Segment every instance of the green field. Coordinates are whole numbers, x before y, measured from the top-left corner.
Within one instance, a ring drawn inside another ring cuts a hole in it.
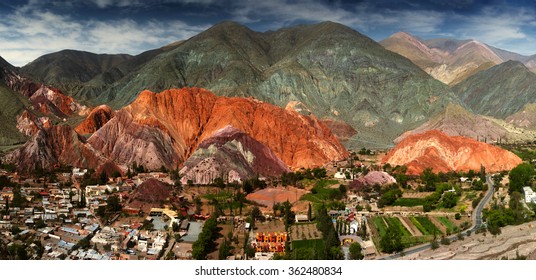
[[[412,236],[411,234],[405,227],[398,218],[394,217],[384,217],[385,220],[390,228],[396,228],[400,232],[402,236]]]
[[[314,186],[311,193],[308,193],[302,196],[301,199],[315,203],[321,203],[330,200],[334,195],[334,193],[341,193],[338,189],[329,188],[327,187],[340,183],[335,180],[327,180],[323,179],[317,181]]]
[[[421,231],[423,235],[428,235],[441,234],[441,231],[426,217],[418,216],[420,217],[410,217],[410,219],[415,226]]]
[[[450,232],[454,232],[454,228],[457,227],[446,217],[436,217],[436,219],[444,225]]]
[[[382,217],[377,217],[379,216],[373,218],[373,220],[374,224],[378,230],[380,237],[385,235],[387,226],[386,225]]]
[[[420,206],[424,204],[424,199],[420,198],[398,198],[393,205],[393,206],[397,206],[410,207]]]

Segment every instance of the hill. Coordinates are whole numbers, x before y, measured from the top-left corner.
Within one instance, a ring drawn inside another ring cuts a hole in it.
[[[409,136],[402,141],[383,158],[381,162],[390,164],[393,166],[400,165],[404,165],[408,167],[408,174],[416,175],[420,174],[427,168],[432,168],[433,172],[437,172],[480,170],[481,166],[484,166],[487,172],[495,172],[507,170],[511,170],[522,162],[520,158],[512,153],[495,146],[477,141],[469,138],[458,136],[449,136],[437,130],[433,130],[420,134]]]
[[[521,109],[525,104],[532,103],[536,103],[536,75],[520,62],[514,61],[509,61],[480,72],[470,77],[452,88],[455,93],[459,96],[464,103],[476,113],[493,117],[503,119],[513,114]]]

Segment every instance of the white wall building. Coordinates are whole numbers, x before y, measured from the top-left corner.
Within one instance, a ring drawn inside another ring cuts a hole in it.
[[[536,203],[536,193],[533,191],[531,187],[527,186],[523,188],[523,192],[525,196],[525,202],[528,203]]]

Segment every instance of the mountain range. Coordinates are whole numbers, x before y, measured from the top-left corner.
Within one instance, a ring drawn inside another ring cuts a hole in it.
[[[191,38],[136,55],[115,54],[95,54],[82,51],[67,50],[45,55],[21,68],[14,67],[0,58],[0,100],[7,104],[0,112],[0,144],[15,149],[3,158],[28,171],[63,164],[102,169],[112,165],[126,169],[133,161],[150,169],[179,168],[185,179],[205,184],[217,177],[243,179],[253,176],[273,176],[293,169],[314,167],[345,158],[348,154],[346,149],[391,147],[393,142],[408,145],[407,139],[424,132],[439,130],[451,136],[464,136],[487,142],[532,141],[536,136],[534,106],[524,104],[536,103],[536,79],[534,58],[505,51],[471,40],[434,39],[424,41],[405,33],[398,33],[379,43],[345,26],[330,22],[285,28],[274,31],[258,32],[233,22],[222,22]]]
[[[449,88],[431,77],[405,58],[387,50],[369,38],[345,26],[331,22],[309,25],[303,25],[262,33],[253,31],[244,26],[231,22],[223,22],[185,41],[168,48],[153,56],[149,55],[134,66],[125,68],[118,77],[110,80],[99,79],[100,83],[95,83],[95,78],[88,82],[78,81],[85,86],[74,87],[69,84],[53,84],[71,95],[92,105],[106,104],[118,109],[132,102],[140,92],[146,89],[157,92],[170,88],[179,88],[184,86],[205,88],[221,96],[252,97],[284,108],[290,101],[299,101],[321,118],[328,118],[344,122],[359,132],[346,142],[349,147],[359,147],[364,143],[389,146],[391,141],[406,130],[417,126],[425,120],[441,111],[448,103],[459,103],[458,99]],[[22,68],[25,73],[39,73],[40,63],[31,63]],[[36,80],[58,81],[32,75]],[[46,56],[38,60],[49,61]],[[132,57],[122,63],[130,62]]]
[[[379,43],[387,49],[400,54],[409,59],[425,71],[435,78],[449,85],[454,85],[481,71],[488,69],[494,66],[510,60],[518,61],[524,64],[532,71],[536,71],[536,55],[532,56],[526,56],[496,48],[485,44],[475,40],[460,40],[444,38],[440,38],[425,40],[404,32],[400,32],[394,34]]]

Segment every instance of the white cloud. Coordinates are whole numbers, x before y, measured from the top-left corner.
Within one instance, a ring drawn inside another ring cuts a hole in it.
[[[512,9],[493,7],[486,7],[480,14],[471,16],[458,16],[459,20],[464,23],[458,31],[462,36],[473,38],[492,44],[495,44],[516,39],[524,39],[528,37],[524,30],[524,27],[529,26],[535,21],[535,15],[524,9]]]
[[[174,21],[162,22],[149,20],[142,22],[136,22],[128,19],[103,21],[89,20],[76,20],[69,16],[55,14],[51,12],[34,10],[28,11],[25,6],[24,10],[19,10],[13,14],[0,18],[0,46],[0,56],[17,66],[22,66],[41,55],[65,49],[74,49],[100,53],[123,53],[136,54],[152,48],[163,46],[175,41],[189,38],[206,29],[209,25],[196,26],[187,24],[181,21]]]
[[[337,5],[332,3],[328,4],[313,0],[308,0],[290,1],[286,0],[264,1],[235,0],[232,12],[237,21],[245,23],[256,22],[263,19],[268,19],[274,22],[275,28],[303,21],[333,21],[364,31],[378,30],[382,28],[395,26],[410,32],[433,32],[437,31],[439,26],[443,23],[445,18],[443,14],[435,11],[417,10],[379,10],[369,4],[365,3],[356,4],[350,7]]]

